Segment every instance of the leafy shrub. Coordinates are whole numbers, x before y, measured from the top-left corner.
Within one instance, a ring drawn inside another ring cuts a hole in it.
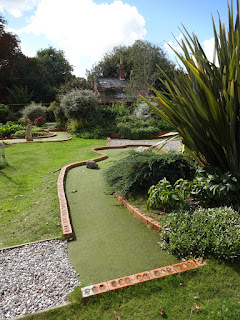
[[[49,135],[49,131],[47,130],[45,130],[41,128],[37,127],[33,127],[32,130],[32,136],[35,137],[43,136],[47,136]]]
[[[151,139],[153,134],[154,136],[160,132],[167,131],[171,130],[170,129],[170,128],[167,124],[162,121],[156,121],[155,117],[151,116],[146,120],[144,120],[140,119],[133,115],[129,116],[125,116],[121,117],[118,118],[119,123],[118,121],[116,128],[117,128],[117,132],[119,133],[121,138],[134,139],[132,140],[141,139]]]
[[[43,117],[39,117],[34,120],[34,124],[39,127],[43,126],[45,123],[46,122],[44,118]]]
[[[72,120],[71,120],[67,122],[66,127],[68,132],[72,134],[79,133],[83,128],[83,126],[82,121]]]
[[[33,123],[35,119],[39,117],[43,117],[45,118],[47,108],[43,106],[41,105],[43,104],[38,104],[34,102],[31,103],[31,104],[27,106],[22,110],[22,114],[25,118],[29,118]]]
[[[5,124],[7,120],[9,115],[10,115],[10,110],[8,106],[3,104],[0,104],[0,123],[4,124],[4,122]]]
[[[0,137],[3,138],[8,137],[12,134],[21,129],[22,126],[20,124],[8,123],[10,124],[0,125]]]
[[[163,224],[164,228],[160,234],[160,247],[179,257],[195,257],[199,256],[206,257],[212,254],[223,259],[234,259],[240,257],[240,217],[238,212],[228,207],[219,207],[221,208],[200,209],[193,211],[180,211],[171,213],[165,216]]]
[[[206,203],[216,205],[235,205],[239,204],[240,190],[240,175],[236,173],[234,175],[228,171],[224,173],[218,169],[214,168],[208,168],[204,169],[199,169],[196,177],[193,181],[192,189],[191,192],[192,196],[200,199]]]
[[[73,90],[81,90],[92,89],[92,86],[86,79],[82,78],[74,78],[70,79],[61,85],[58,91],[57,97],[57,101],[60,101],[62,97]]]
[[[52,101],[54,102],[51,102],[49,107],[46,110],[46,122],[55,122],[56,118],[55,117],[55,113],[54,113],[57,107],[56,105],[56,101]]]
[[[154,185],[148,190],[149,196],[147,203],[147,209],[160,209],[168,211],[174,210],[178,208],[184,208],[189,207],[185,200],[190,196],[191,192],[191,187],[192,183],[191,183],[186,180],[180,179],[175,182],[173,186],[165,177],[164,179],[160,180],[156,186]]]
[[[107,182],[112,189],[119,194],[123,195],[130,194],[134,196],[138,194],[142,194],[147,193],[148,189],[154,184],[165,177],[172,183],[181,178],[191,180],[195,174],[195,168],[190,162],[185,160],[183,154],[171,151],[166,154],[164,153],[158,153],[146,151],[142,152],[130,151],[127,157],[115,162],[112,166],[107,169],[105,174]]]
[[[218,169],[208,168],[199,168],[197,171],[196,177],[191,181],[180,179],[172,186],[170,182],[165,179],[159,181],[157,185],[153,185],[149,190],[149,196],[147,204],[149,209],[154,209],[159,208],[168,211],[177,209],[180,206],[185,208],[188,207],[187,200],[189,198],[200,200],[202,205],[215,206],[225,205],[234,207],[237,209],[239,208],[240,186],[240,176],[237,174],[233,175],[230,171],[223,173]]]
[[[68,119],[73,119],[77,120],[82,119],[86,120],[91,119],[91,118],[95,111],[98,104],[98,100],[95,94],[90,90],[83,90],[75,89],[77,90],[73,90],[65,95],[61,98],[60,104],[63,109],[65,114]]]
[[[22,129],[17,131],[16,132],[11,134],[12,137],[21,138],[25,137],[26,135],[26,130]]]
[[[79,131],[76,135],[77,137],[87,139],[100,139],[104,137],[105,136],[105,132],[102,128],[98,126],[99,127],[83,129]]]

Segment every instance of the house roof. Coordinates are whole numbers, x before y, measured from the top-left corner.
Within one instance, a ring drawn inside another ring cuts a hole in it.
[[[129,80],[121,80],[117,78],[102,78],[100,77],[96,79],[96,82],[98,90],[105,89],[122,89],[129,85]]]

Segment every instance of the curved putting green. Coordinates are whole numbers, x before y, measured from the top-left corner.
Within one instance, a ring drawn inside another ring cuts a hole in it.
[[[168,265],[176,263],[177,259],[160,249],[157,243],[159,239],[157,232],[149,228],[135,217],[112,196],[107,194],[103,175],[104,169],[108,167],[113,161],[118,159],[126,154],[127,150],[117,149],[104,150],[108,154],[109,158],[98,163],[101,170],[92,170],[82,166],[71,169],[67,174],[66,184],[65,188],[68,202],[71,220],[76,240],[69,243],[68,248],[69,257],[72,264],[79,275],[79,279],[82,286],[93,284]]]

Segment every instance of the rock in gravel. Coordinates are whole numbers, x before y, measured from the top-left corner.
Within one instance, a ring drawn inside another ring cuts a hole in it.
[[[42,310],[54,307],[65,302],[67,295],[73,291],[75,287],[81,285],[76,278],[76,273],[68,260],[67,249],[67,241],[50,240],[41,242],[24,245],[19,247],[0,250],[0,319],[10,319]]]

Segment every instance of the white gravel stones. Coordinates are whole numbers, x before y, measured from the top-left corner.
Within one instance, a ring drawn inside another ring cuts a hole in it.
[[[48,241],[33,243],[14,248],[0,250],[0,319],[10,319],[23,315],[50,308],[64,303],[67,295],[72,292],[75,287],[81,285],[76,278],[76,272],[70,264],[67,253],[67,241],[50,240]]]
[[[110,146],[114,146],[133,145],[146,145],[150,144],[154,145],[158,144],[160,147],[159,141],[153,140],[135,140],[117,139],[111,139],[109,145]],[[178,140],[174,140],[167,142],[167,143],[164,147],[165,150],[177,150],[180,146],[180,141]]]

